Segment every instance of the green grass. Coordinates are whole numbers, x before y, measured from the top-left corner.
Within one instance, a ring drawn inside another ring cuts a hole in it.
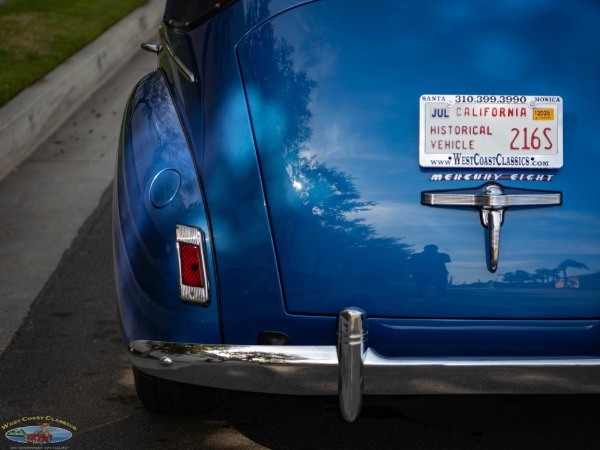
[[[6,103],[21,91],[57,67],[66,59],[84,47],[121,18],[146,2],[146,0],[9,0],[0,6],[0,107]]]

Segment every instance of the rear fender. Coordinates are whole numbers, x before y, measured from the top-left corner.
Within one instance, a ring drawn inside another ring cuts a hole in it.
[[[138,83],[128,101],[123,118],[114,185],[113,220],[115,273],[119,309],[124,338],[128,342],[137,339],[167,339],[185,342],[221,343],[221,337],[215,275],[212,265],[213,257],[209,226],[201,185],[185,130],[162,72],[158,70],[149,74]],[[179,280],[177,254],[175,240],[175,228],[178,223],[203,229],[205,235],[208,267],[209,299],[207,307],[185,303],[179,297]]]

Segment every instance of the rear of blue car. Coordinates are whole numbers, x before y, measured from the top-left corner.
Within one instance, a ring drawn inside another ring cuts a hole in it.
[[[339,394],[343,417],[350,422],[359,415],[363,394],[526,392],[599,392],[600,345],[600,202],[596,185],[600,161],[597,137],[600,97],[600,40],[595,36],[600,10],[596,2],[521,1],[517,2],[417,1],[362,2],[241,0],[220,3],[168,1],[160,32],[159,67],[136,85],[125,112],[115,180],[114,223],[115,268],[121,324],[143,403],[156,411],[205,409],[217,388],[298,394]]]

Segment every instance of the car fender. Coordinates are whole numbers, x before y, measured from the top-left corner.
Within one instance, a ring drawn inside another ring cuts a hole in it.
[[[170,90],[161,71],[157,69],[142,79],[134,89],[127,103],[122,124],[114,183],[113,224],[115,275],[119,310],[124,338],[127,342],[140,338],[171,339],[183,341],[217,343],[221,341],[215,273],[212,267],[213,253],[210,236],[210,229],[201,184],[181,117],[177,110]],[[208,305],[185,304],[179,297],[179,280],[175,230],[177,223],[202,229],[206,238],[209,292]]]

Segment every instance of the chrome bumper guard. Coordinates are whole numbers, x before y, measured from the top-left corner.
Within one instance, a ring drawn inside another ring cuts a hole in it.
[[[364,394],[434,394],[553,393],[600,393],[600,357],[536,358],[487,358],[483,357],[449,358],[438,357],[424,358],[405,357],[385,358],[368,348],[367,317],[361,310],[350,308],[339,313],[337,346],[204,345],[138,340],[130,343],[129,358],[133,365],[145,373],[173,381],[218,388],[268,393],[307,395],[338,395],[342,414],[346,421],[352,422],[359,416]]]

